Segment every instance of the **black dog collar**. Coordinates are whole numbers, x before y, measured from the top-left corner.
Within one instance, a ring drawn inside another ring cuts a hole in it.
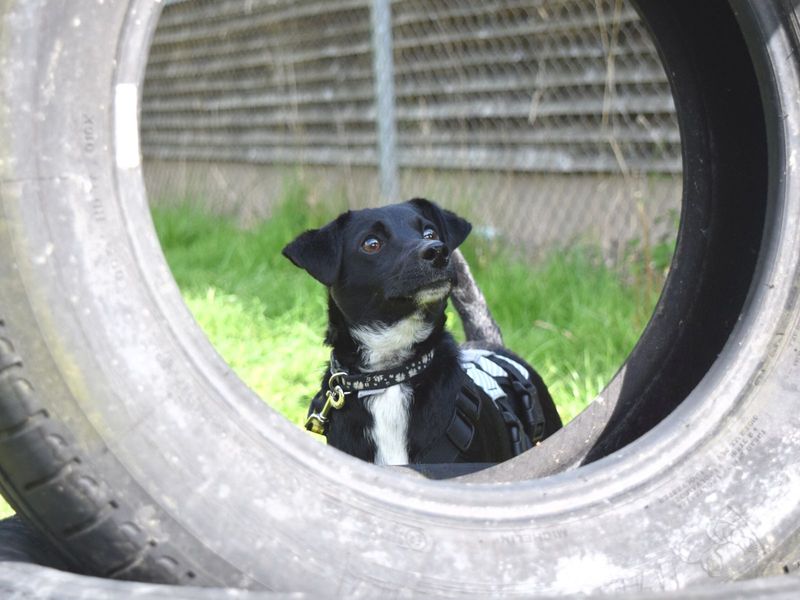
[[[431,350],[416,359],[402,366],[392,369],[367,373],[353,374],[347,372],[331,353],[330,366],[331,375],[328,382],[328,389],[325,393],[325,400],[321,409],[310,414],[305,424],[305,429],[321,435],[326,434],[331,409],[340,409],[345,405],[345,394],[379,390],[408,381],[425,370],[431,364],[435,350]]]
[[[381,390],[394,385],[404,383],[423,372],[432,362],[435,351],[433,349],[408,363],[393,369],[356,374],[348,373],[331,353],[330,366],[332,377],[345,393],[367,391]]]

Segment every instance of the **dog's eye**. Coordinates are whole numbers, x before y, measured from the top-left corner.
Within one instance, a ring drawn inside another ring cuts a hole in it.
[[[439,237],[435,230],[429,227],[423,231],[423,237],[424,239],[433,240],[437,240],[440,238]]]
[[[382,247],[382,243],[377,238],[370,236],[362,242],[361,248],[364,252],[368,254],[372,254],[376,253],[380,251]]]

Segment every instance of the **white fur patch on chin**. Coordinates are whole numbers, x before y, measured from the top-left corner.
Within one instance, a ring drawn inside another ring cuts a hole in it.
[[[444,282],[439,284],[425,288],[416,293],[414,298],[416,303],[421,306],[440,301],[446,297],[452,291],[452,284],[449,282]]]
[[[391,325],[369,325],[351,328],[351,335],[359,344],[364,370],[379,370],[399,365],[411,357],[413,345],[425,340],[432,333],[433,325],[425,321],[424,315],[420,310],[411,315]]]
[[[378,465],[401,465],[408,464],[408,431],[410,416],[410,405],[412,396],[411,387],[403,383],[389,387],[385,391],[364,397],[364,405],[373,417],[373,427],[367,432],[367,436],[374,442],[376,448],[374,462]]]

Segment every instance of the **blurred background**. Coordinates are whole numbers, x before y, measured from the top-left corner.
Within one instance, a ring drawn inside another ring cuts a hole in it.
[[[541,370],[567,420],[579,412],[618,370],[648,320],[666,274],[678,226],[681,190],[680,138],[667,78],[646,29],[629,2],[618,0],[166,0],[150,53],[143,92],[141,135],[146,185],[165,253],[190,308],[224,358],[269,403],[299,423],[316,388],[328,350],[323,347],[325,290],[279,256],[281,247],[304,229],[321,225],[342,210],[422,195],[467,216],[476,227],[464,250],[511,347]]]

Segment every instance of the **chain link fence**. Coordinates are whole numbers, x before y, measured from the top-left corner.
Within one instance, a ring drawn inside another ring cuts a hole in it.
[[[267,216],[289,187],[301,182],[315,203],[341,198],[354,207],[377,204],[387,199],[425,196],[468,215],[485,235],[504,235],[532,254],[582,241],[600,244],[612,261],[631,240],[652,243],[675,236],[681,188],[680,139],[667,79],[649,35],[632,7],[624,0],[190,0],[167,2],[153,42],[145,79],[141,128],[146,182],[153,202],[192,200],[238,216],[244,225]]]

